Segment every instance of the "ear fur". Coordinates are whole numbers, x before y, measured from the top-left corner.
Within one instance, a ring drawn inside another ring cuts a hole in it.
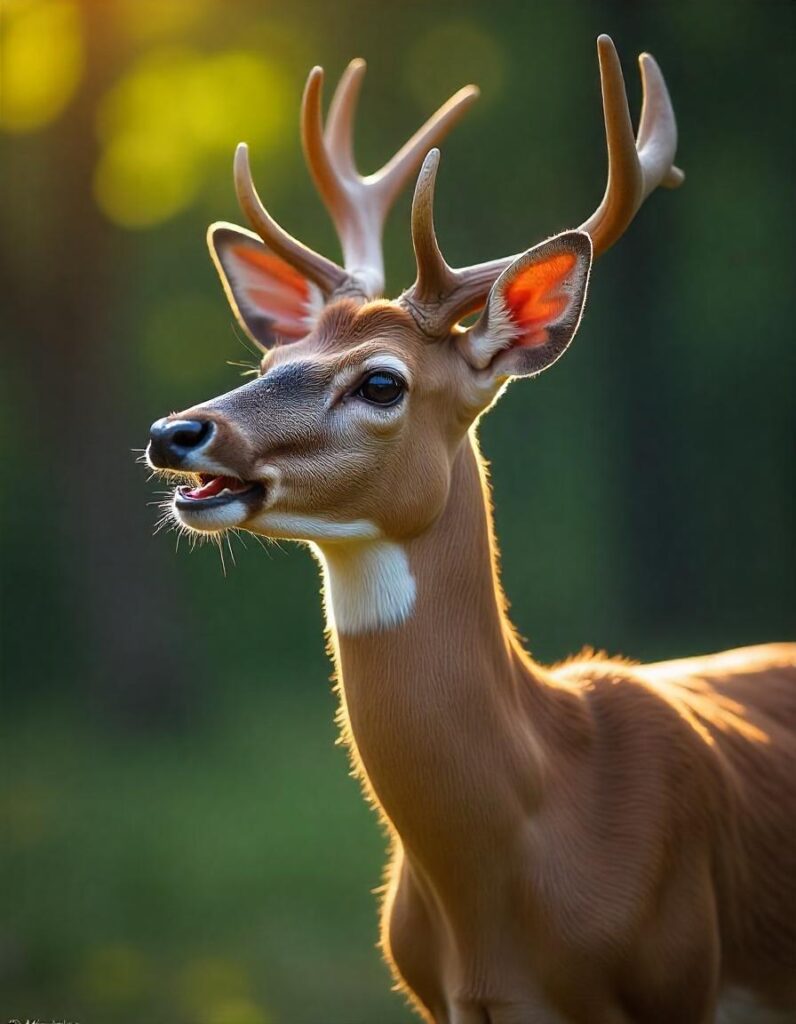
[[[294,341],[308,335],[323,306],[323,298],[317,286],[275,254],[254,234],[231,224],[220,222],[210,225],[207,236],[210,253],[233,311],[246,333],[260,348],[267,350],[279,341]]]
[[[568,347],[579,325],[585,300],[592,257],[592,244],[589,235],[580,231],[567,231],[542,242],[519,257],[502,273],[493,286],[479,320],[459,338],[458,342],[466,359],[477,370],[492,370],[495,377],[536,375],[554,363]]]

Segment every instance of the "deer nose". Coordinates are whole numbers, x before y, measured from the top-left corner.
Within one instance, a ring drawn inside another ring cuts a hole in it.
[[[153,423],[150,430],[149,456],[153,464],[166,468],[181,468],[186,457],[200,451],[210,440],[215,432],[214,422],[207,420],[171,420],[163,418]]]

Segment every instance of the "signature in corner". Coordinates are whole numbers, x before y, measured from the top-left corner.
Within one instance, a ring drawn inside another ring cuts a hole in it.
[[[47,1021],[36,1019],[30,1019],[12,1018],[7,1021],[7,1024],[77,1024],[77,1022],[72,1022],[64,1020],[53,1020]]]

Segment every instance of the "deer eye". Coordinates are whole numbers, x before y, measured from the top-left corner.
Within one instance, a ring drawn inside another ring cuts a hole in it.
[[[359,397],[372,404],[386,407],[394,405],[399,401],[403,394],[406,386],[403,380],[393,373],[386,371],[376,371],[369,374],[354,392],[355,396]]]

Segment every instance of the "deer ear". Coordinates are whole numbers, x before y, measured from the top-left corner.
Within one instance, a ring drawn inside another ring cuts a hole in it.
[[[261,348],[267,350],[279,341],[294,341],[308,335],[323,306],[323,297],[318,287],[270,250],[256,235],[233,225],[219,222],[211,225],[207,236],[210,252],[230,304],[239,322],[250,338]]]
[[[538,374],[554,363],[568,347],[578,327],[585,301],[592,256],[592,244],[589,235],[580,231],[568,231],[553,237],[529,250],[519,257],[502,273],[493,286],[479,320],[457,340],[466,359],[476,370],[492,370],[495,377],[526,376]]]

